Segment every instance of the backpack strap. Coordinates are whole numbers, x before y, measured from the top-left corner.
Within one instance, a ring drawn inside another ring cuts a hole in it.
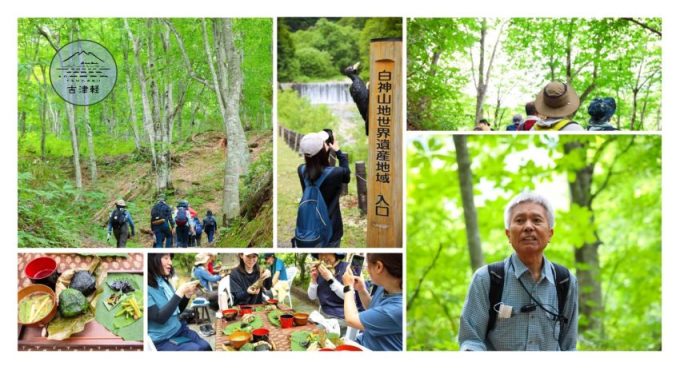
[[[568,119],[564,119],[553,125],[553,130],[557,130],[558,131],[562,130],[566,127],[572,124],[577,124],[573,121]]]
[[[570,286],[570,271],[565,267],[555,263],[552,263],[553,273],[555,284],[558,300],[558,315],[565,318],[560,319],[560,333],[559,340],[561,341],[564,335],[564,329],[569,320],[563,315]]]
[[[505,266],[504,261],[500,261],[488,265],[488,271],[490,278],[490,286],[488,298],[489,298],[489,316],[486,333],[487,337],[491,330],[495,327],[497,317],[497,313],[495,307],[501,300],[504,286]]]
[[[563,130],[566,126],[577,123],[573,121],[568,119],[563,119],[550,126],[551,127],[546,127],[535,124],[534,123],[534,128],[535,130],[546,131],[558,131]]]
[[[318,177],[314,183],[305,176],[305,165],[303,165],[301,169],[303,176],[305,186],[310,187],[308,186],[314,185],[317,187],[321,187],[321,186],[325,180],[330,174],[333,168],[329,166],[324,168],[319,178]]]

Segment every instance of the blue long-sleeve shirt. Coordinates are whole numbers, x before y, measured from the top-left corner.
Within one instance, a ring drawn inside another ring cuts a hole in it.
[[[124,210],[125,221],[130,227],[131,231],[131,235],[134,236],[135,232],[135,227],[130,213],[126,210]],[[113,218],[112,220],[113,215],[116,210],[114,209],[110,214],[107,227],[108,233],[111,233],[113,228]],[[118,208],[120,207],[115,207]]]
[[[212,287],[211,282],[217,282],[221,280],[221,276],[215,275],[210,274],[206,268],[202,266],[194,267],[193,275],[196,279],[200,281],[201,285],[208,291],[212,291]]]
[[[544,256],[543,267],[539,281],[535,283],[530,272],[515,253],[505,260],[505,271],[504,286],[501,301],[504,305],[511,305],[513,313],[510,318],[497,318],[495,328],[486,335],[489,316],[489,301],[490,277],[488,273],[488,266],[481,267],[474,274],[463,309],[460,322],[459,342],[461,350],[536,350],[561,351],[576,350],[578,318],[578,286],[576,278],[572,273],[570,279],[570,285],[563,314],[569,320],[564,328],[565,332],[560,341],[560,325],[552,316],[538,307],[532,312],[521,313],[519,308],[533,302],[518,280],[522,281],[531,294],[548,309],[558,313],[558,299],[551,264]]]

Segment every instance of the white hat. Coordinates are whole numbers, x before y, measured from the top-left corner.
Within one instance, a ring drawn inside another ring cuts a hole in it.
[[[307,134],[301,139],[300,144],[300,152],[306,156],[311,157],[317,154],[324,147],[324,143],[329,137],[328,133],[324,132],[320,132],[316,133],[311,133]]]

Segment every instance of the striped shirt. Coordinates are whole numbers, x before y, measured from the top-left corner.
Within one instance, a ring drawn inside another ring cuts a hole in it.
[[[514,252],[511,257],[505,259],[505,278],[501,302],[512,307],[512,316],[508,318],[497,317],[495,328],[486,335],[489,316],[489,300],[490,278],[487,265],[480,268],[474,274],[465,302],[460,323],[459,341],[461,350],[547,350],[551,351],[568,350],[575,350],[577,337],[578,313],[578,289],[576,277],[572,274],[570,278],[570,286],[565,305],[563,315],[569,320],[564,327],[565,332],[560,341],[560,326],[553,316],[539,307],[530,312],[520,312],[521,307],[534,303],[518,280],[522,282],[534,298],[540,302],[547,310],[558,313],[558,301],[552,269],[552,265],[545,256],[540,278],[537,283],[533,280],[531,273]]]

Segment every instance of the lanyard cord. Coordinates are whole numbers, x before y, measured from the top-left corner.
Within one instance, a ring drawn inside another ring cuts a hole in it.
[[[521,279],[522,278],[517,278],[518,281],[527,294],[534,303],[542,310],[549,314],[553,317],[553,320],[558,321],[562,320],[562,316],[560,314],[548,309],[537,299],[532,295],[523,283]],[[514,264],[511,258],[510,263],[514,274],[515,270]]]

